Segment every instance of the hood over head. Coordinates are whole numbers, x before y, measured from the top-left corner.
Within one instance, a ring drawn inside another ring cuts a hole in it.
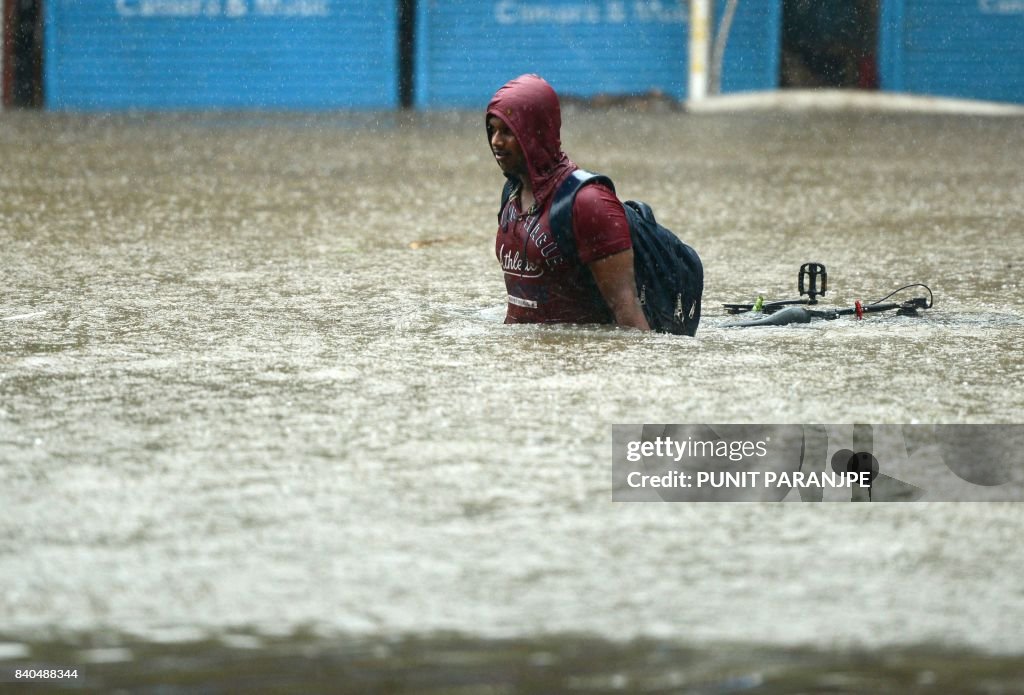
[[[545,204],[563,178],[577,167],[562,150],[560,136],[561,117],[558,97],[553,88],[541,77],[531,74],[518,77],[508,82],[496,92],[488,105],[484,121],[494,115],[504,121],[515,136],[526,160],[533,194],[541,205]]]

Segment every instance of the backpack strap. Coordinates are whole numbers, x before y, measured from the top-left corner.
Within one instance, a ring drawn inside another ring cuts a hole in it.
[[[500,205],[498,211],[498,221],[501,222],[501,217],[505,207],[511,197],[516,185],[512,179],[507,179],[503,187],[501,196]]]
[[[615,189],[613,182],[606,176],[589,172],[582,169],[576,169],[561,183],[555,193],[549,215],[549,227],[562,254],[567,258],[578,259],[575,239],[572,222],[572,209],[576,195],[582,187],[591,183],[600,183],[606,185],[614,193]]]

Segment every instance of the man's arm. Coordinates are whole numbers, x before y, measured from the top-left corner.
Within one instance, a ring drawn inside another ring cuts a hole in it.
[[[579,257],[591,271],[601,295],[612,312],[616,323],[621,326],[650,330],[637,296],[634,272],[634,255],[631,245],[629,223],[622,203],[609,188],[601,184],[585,186],[577,192],[573,207],[573,223]]]
[[[613,313],[617,325],[645,330],[651,330],[644,314],[636,291],[634,271],[634,256],[632,248],[591,262],[588,266],[605,301]]]

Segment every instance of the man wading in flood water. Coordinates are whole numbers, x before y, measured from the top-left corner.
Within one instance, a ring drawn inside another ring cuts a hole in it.
[[[503,269],[509,299],[505,323],[614,323],[620,326],[651,330],[638,298],[634,275],[634,258],[628,221],[622,204],[611,189],[598,182],[581,187],[572,205],[572,228],[579,260],[564,257],[554,239],[549,222],[552,200],[560,184],[578,168],[561,149],[560,132],[561,121],[559,100],[551,85],[536,75],[523,75],[505,84],[493,97],[486,111],[486,127],[491,150],[501,170],[513,185],[510,198],[500,211],[495,250]]]

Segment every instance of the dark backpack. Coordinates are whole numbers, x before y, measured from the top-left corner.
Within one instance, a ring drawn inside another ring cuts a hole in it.
[[[703,287],[703,267],[697,252],[657,222],[650,207],[645,203],[630,200],[624,202],[634,253],[634,270],[638,297],[648,323],[654,331],[692,336],[696,333],[700,318]],[[559,187],[554,196],[549,217],[549,224],[559,249],[566,258],[577,259],[575,237],[572,231],[572,207],[577,192],[587,184],[598,182],[615,191],[612,181],[604,176],[577,169]],[[502,210],[513,189],[507,184],[502,197]],[[599,294],[589,270],[584,269],[588,280]]]

